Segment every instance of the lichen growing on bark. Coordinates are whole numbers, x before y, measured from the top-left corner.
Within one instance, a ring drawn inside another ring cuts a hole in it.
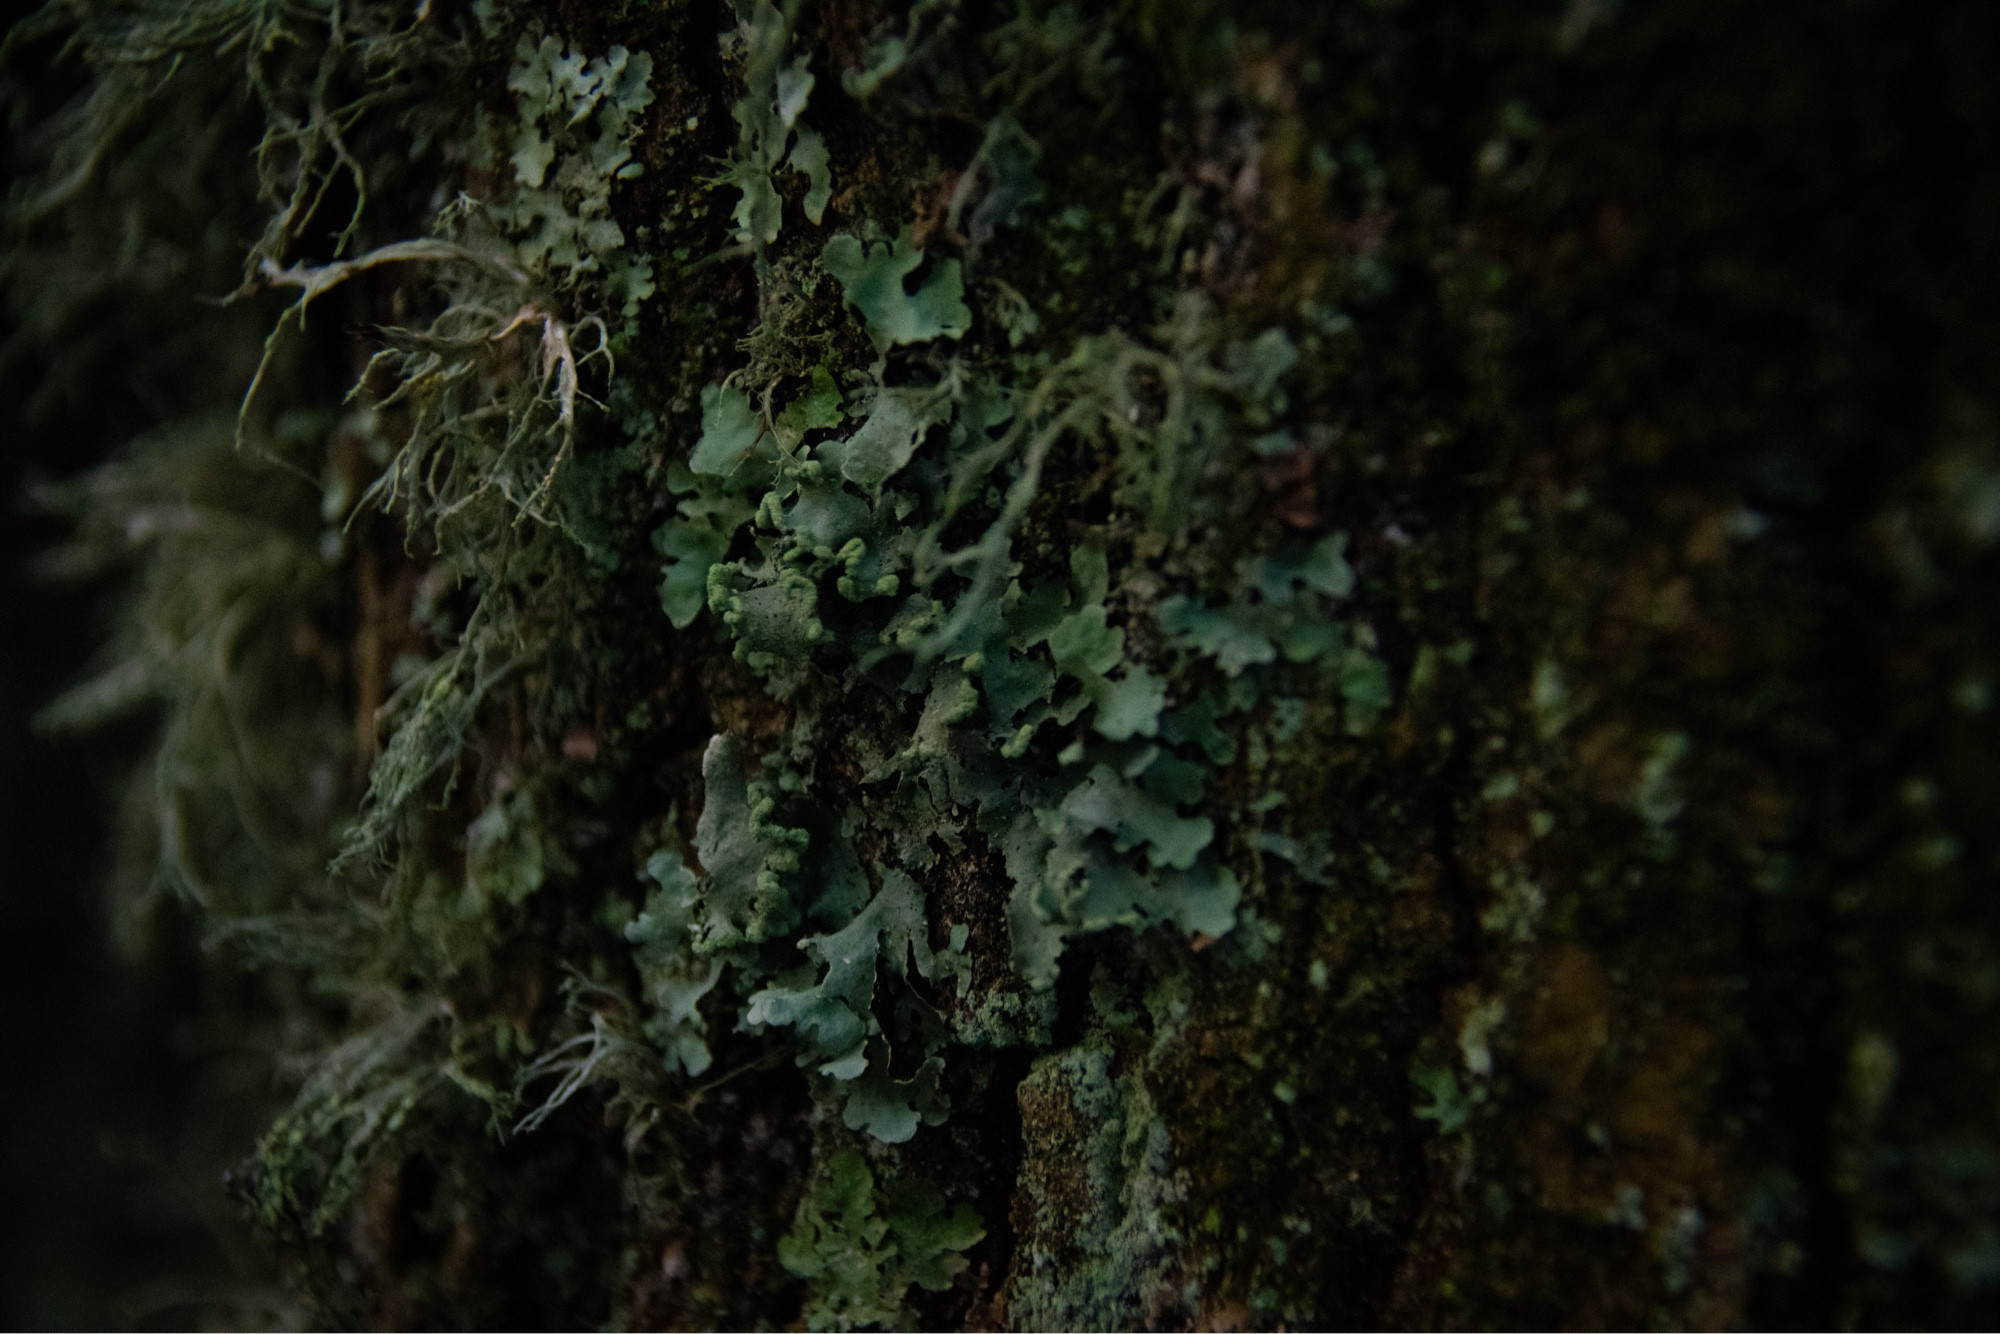
[[[1078,1328],[1976,1320],[2000,1289],[1990,1016],[1995,970],[1990,693],[1995,487],[1989,194],[1954,194],[1993,119],[1970,82],[1993,24],[1972,6],[1794,15],[1733,5],[1326,5],[799,0],[146,5],[70,0],[16,30],[10,60],[62,51],[86,81],[14,207],[9,293],[52,381],[181,364],[170,330],[97,324],[92,295],[129,314],[221,294],[208,271],[148,268],[115,241],[190,225],[155,189],[180,178],[244,248],[229,307],[200,317],[224,348],[114,463],[51,494],[76,521],[69,566],[136,571],[107,669],[50,707],[54,727],[152,706],[161,740],[136,785],[128,879],[197,904],[217,967],[258,979],[244,1011],[283,1016],[286,1109],[232,1179],[319,1321]],[[199,123],[212,155],[153,127]]]

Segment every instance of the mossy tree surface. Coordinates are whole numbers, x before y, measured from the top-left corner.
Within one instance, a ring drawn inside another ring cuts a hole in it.
[[[282,1033],[285,1110],[232,1180],[317,1322],[404,1325],[1219,1327],[1921,1324],[1992,1320],[2000,1280],[1995,559],[2000,559],[2000,206],[1995,17],[1979,4],[1593,4],[583,0],[65,2],[14,32],[16,66],[63,54],[87,88],[24,140],[41,164],[15,196],[9,297],[51,387],[129,381],[154,422],[111,466],[53,494],[77,521],[67,566],[135,572],[104,671],[50,708],[59,727],[152,708],[161,739],[130,804],[129,911],[174,895],[199,908],[213,964],[257,979],[241,1021]]]

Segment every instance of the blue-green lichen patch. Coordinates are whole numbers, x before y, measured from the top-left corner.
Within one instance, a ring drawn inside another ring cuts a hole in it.
[[[896,1179],[882,1187],[862,1154],[849,1147],[831,1155],[802,1202],[796,1226],[779,1242],[779,1257],[787,1270],[811,1283],[814,1295],[805,1312],[806,1327],[816,1330],[908,1325],[911,1317],[904,1299],[912,1286],[931,1291],[947,1291],[966,1263],[961,1253],[984,1237],[984,1230],[967,1205],[948,1206],[935,1186],[920,1178]]]

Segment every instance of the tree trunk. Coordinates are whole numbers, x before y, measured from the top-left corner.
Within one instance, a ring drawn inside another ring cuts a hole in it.
[[[1109,1328],[1945,1325],[2000,1316],[2000,1098],[1995,559],[2000,559],[2000,124],[1989,87],[2000,17],[1980,4],[1374,3],[710,0],[143,6],[76,0],[16,29],[16,69],[70,40],[88,95],[42,120],[40,176],[16,195],[11,290],[51,382],[152,384],[146,432],[103,471],[64,489],[73,564],[134,569],[112,667],[51,707],[61,726],[152,703],[162,728],[133,805],[132,912],[176,894],[200,912],[214,970],[250,970],[214,1021],[281,1032],[282,1111],[230,1186],[286,1262],[303,1320],[350,1324]],[[236,304],[213,309],[215,256],[248,247]]]

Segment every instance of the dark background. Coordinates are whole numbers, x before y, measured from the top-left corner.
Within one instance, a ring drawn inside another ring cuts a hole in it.
[[[113,812],[132,757],[131,737],[79,741],[40,734],[32,721],[38,708],[83,671],[101,635],[100,603],[81,588],[53,586],[35,568],[63,526],[29,499],[35,483],[75,475],[97,461],[107,440],[68,419],[30,423],[14,408],[31,394],[38,369],[31,358],[15,358],[0,375],[0,395],[9,405],[0,473],[0,826],[0,1114],[0,1322],[11,1328],[124,1326],[168,1293],[145,1294],[148,1283],[171,1272],[214,1270],[222,1259],[175,1177],[175,1147],[201,1062],[193,1044],[196,946],[171,912],[152,922],[139,950],[116,947],[102,887],[115,843]]]
[[[34,498],[40,486],[85,472],[145,421],[137,397],[110,375],[85,395],[44,395],[47,350],[21,342],[11,308],[0,307],[0,737],[0,1326],[16,1328],[186,1327],[241,1313],[263,1278],[223,1192],[222,1173],[251,1144],[238,1093],[268,1086],[256,1053],[229,1049],[201,1019],[214,1008],[189,920],[169,900],[136,922],[114,923],[105,888],[118,841],[117,811],[153,721],[145,717],[89,739],[46,735],[34,724],[37,711],[87,671],[107,632],[110,588],[55,584],[40,567],[66,526]],[[75,94],[79,71],[51,49],[27,52],[34,102],[45,109]],[[11,193],[19,163],[20,124],[7,127],[5,168]],[[0,11],[8,31],[37,6],[8,3]]]

